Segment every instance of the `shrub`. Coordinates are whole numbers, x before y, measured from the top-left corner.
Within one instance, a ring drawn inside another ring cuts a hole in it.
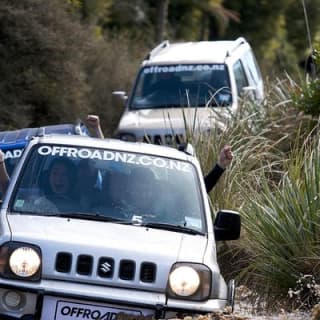
[[[125,34],[118,34],[116,37],[108,34],[103,38],[97,39],[91,49],[86,69],[88,77],[88,84],[91,89],[89,97],[90,101],[90,112],[95,113],[100,115],[103,130],[106,136],[111,136],[116,128],[123,110],[117,109],[112,103],[112,92],[118,90],[126,91],[128,93],[132,85],[139,66],[147,50],[139,39],[132,40]]]
[[[225,130],[212,130],[208,136],[195,139],[197,152],[204,172],[209,171],[216,160],[221,147],[226,144],[231,144],[234,154],[234,160],[210,195],[214,213],[219,209],[227,208],[240,211],[242,218],[242,235],[240,241],[218,244],[219,260],[223,274],[226,278],[236,277],[240,284],[245,284],[259,294],[260,298],[273,306],[276,299],[281,298],[282,302],[288,299],[287,290],[293,287],[300,274],[311,274],[319,271],[311,270],[315,265],[317,242],[313,242],[319,231],[317,226],[319,222],[320,202],[317,197],[320,178],[315,168],[319,168],[320,153],[315,145],[317,135],[316,130],[310,135],[310,129],[314,126],[313,119],[296,108],[291,98],[291,93],[298,86],[289,76],[268,85],[267,98],[263,105],[253,104],[249,101],[242,101],[239,111],[225,120]],[[219,118],[219,109],[216,114]]]
[[[58,0],[46,1],[31,0],[19,1],[3,0],[0,5],[0,70],[1,74],[0,87],[0,109],[3,116],[2,129],[8,129],[8,124],[16,128],[21,127],[63,122],[74,120],[82,113],[87,113],[88,103],[87,98],[88,87],[85,81],[84,65],[86,54],[86,48],[90,39],[87,32],[81,26],[77,18],[67,11],[68,7]]]
[[[294,287],[301,274],[318,275],[320,270],[317,263],[320,238],[320,199],[319,195],[320,189],[320,175],[319,171],[320,159],[320,153],[319,134],[313,138],[309,138],[303,147],[293,151],[287,160],[284,172],[279,184],[270,186],[267,175],[262,172],[259,177],[260,186],[258,191],[250,185],[244,186],[243,191],[245,205],[241,211],[244,220],[243,224],[246,237],[242,240],[241,247],[249,255],[248,265],[241,272],[242,279],[257,289],[262,296],[269,297],[273,301],[278,298],[285,300],[288,289]]]
[[[319,44],[312,54],[312,68],[314,69],[311,77],[307,77],[306,81],[302,85],[301,87],[292,94],[292,98],[296,106],[301,110],[307,114],[309,114],[317,118],[320,114],[320,84],[319,71],[318,69],[320,65],[320,57]]]

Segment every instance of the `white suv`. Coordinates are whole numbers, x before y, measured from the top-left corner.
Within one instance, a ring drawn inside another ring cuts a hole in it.
[[[126,107],[116,131],[116,137],[124,140],[149,142],[157,144],[170,144],[184,140],[185,129],[205,131],[215,126],[224,127],[223,121],[218,121],[217,114],[227,116],[238,108],[238,97],[244,94],[250,96],[254,101],[261,102],[264,98],[263,82],[260,71],[251,47],[243,37],[233,41],[211,41],[176,43],[165,41],[152,50],[142,63],[131,94],[128,99],[125,92],[117,91],[112,94],[118,98],[114,103],[125,102]]]
[[[240,215],[235,211],[219,211],[213,220],[199,163],[196,157],[170,147],[77,136],[53,135],[32,138],[28,144],[11,177],[10,183],[1,207],[0,222],[0,319],[68,320],[93,319],[107,320],[152,318],[173,318],[178,315],[213,312],[234,304],[234,284],[232,280],[227,284],[221,274],[216,255],[216,241],[238,239],[240,232]]]

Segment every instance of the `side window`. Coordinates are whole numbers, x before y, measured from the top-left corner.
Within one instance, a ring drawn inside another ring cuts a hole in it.
[[[240,60],[237,60],[233,67],[233,71],[235,76],[235,79],[237,87],[237,91],[238,95],[240,95],[242,91],[242,88],[248,86],[248,81],[245,74],[243,66]]]
[[[261,78],[261,75],[260,70],[254,55],[251,51],[250,51],[245,54],[243,62],[247,68],[249,73],[250,78],[252,79],[255,84],[258,84]]]

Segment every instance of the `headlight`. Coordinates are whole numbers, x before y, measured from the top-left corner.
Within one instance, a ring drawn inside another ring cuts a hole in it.
[[[20,279],[32,281],[36,281],[40,280],[41,276],[41,253],[40,248],[34,245],[24,243],[16,242],[7,242],[0,247],[0,276],[4,278],[15,279]]]
[[[16,249],[12,252],[10,257],[9,260],[9,264],[11,271],[15,274],[20,277],[30,277],[34,275],[39,269],[40,265],[40,258],[37,252],[33,249],[29,247],[21,247],[17,249]]]
[[[200,279],[198,273],[192,268],[188,266],[181,266],[176,269],[170,274],[169,279],[169,284],[172,291],[176,294],[182,296],[188,296],[192,295],[196,292],[199,287],[200,283]]]
[[[202,264],[192,263],[176,263],[172,268],[168,280],[167,293],[170,298],[179,299],[186,299],[196,301],[201,301],[206,299],[209,297],[211,290],[211,279],[212,277],[210,269],[206,266]]]

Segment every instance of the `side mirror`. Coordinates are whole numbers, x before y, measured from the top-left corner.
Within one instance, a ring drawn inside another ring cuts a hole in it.
[[[255,99],[257,95],[256,90],[256,88],[252,86],[247,86],[242,88],[242,95],[245,99],[247,97],[253,100]]]
[[[241,227],[241,218],[239,213],[235,211],[225,210],[220,210],[217,214],[217,215],[214,222],[214,232],[216,241],[220,241],[235,240],[239,239],[240,235]]]
[[[128,98],[125,91],[115,91],[113,92],[112,93],[112,104],[116,106],[117,107],[121,107],[121,108],[125,107],[126,102]]]

